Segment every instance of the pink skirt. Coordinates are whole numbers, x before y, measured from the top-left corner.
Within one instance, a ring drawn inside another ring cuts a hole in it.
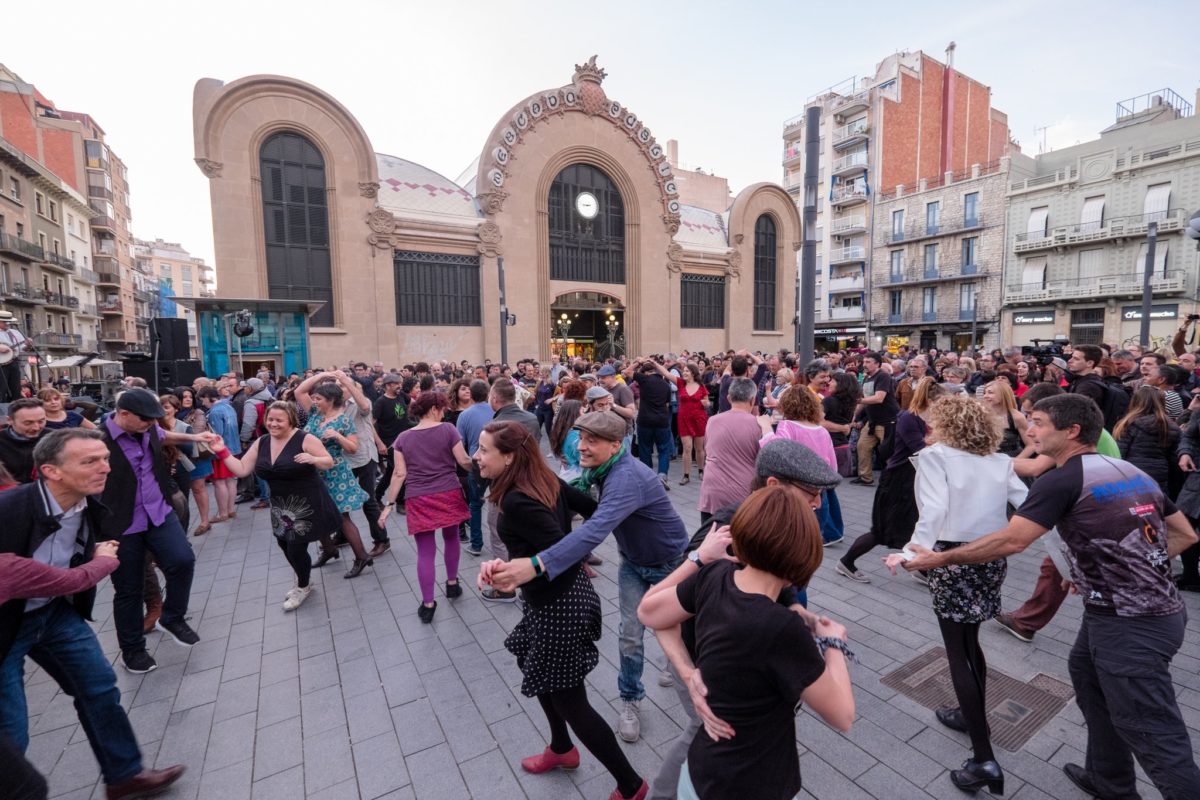
[[[427,532],[445,528],[452,528],[469,519],[469,510],[461,490],[455,489],[417,497],[406,498],[406,524],[410,534]]]

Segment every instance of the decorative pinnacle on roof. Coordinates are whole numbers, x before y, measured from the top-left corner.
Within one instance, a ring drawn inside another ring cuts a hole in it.
[[[589,60],[582,65],[576,65],[573,77],[573,82],[578,84],[582,81],[592,82],[600,85],[607,74],[604,69],[600,68],[596,64],[597,55],[592,55]]]

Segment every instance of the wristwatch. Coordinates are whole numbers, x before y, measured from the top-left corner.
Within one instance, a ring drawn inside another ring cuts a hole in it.
[[[701,560],[698,549],[690,552],[687,555],[688,560],[692,561],[698,568],[702,568],[704,564]]]

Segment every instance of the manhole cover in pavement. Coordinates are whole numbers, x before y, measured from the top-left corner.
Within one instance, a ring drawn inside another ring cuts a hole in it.
[[[1041,673],[1027,682],[1020,681],[989,667],[987,683],[987,710],[993,745],[1009,751],[1017,751],[1074,697],[1071,685]],[[881,682],[927,708],[934,709],[959,705],[953,690],[945,649],[934,647],[881,678]]]

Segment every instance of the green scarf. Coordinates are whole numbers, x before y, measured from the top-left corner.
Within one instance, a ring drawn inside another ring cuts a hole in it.
[[[580,477],[571,481],[570,485],[583,492],[588,492],[592,487],[606,476],[614,464],[625,452],[625,447],[623,443],[617,452],[601,466],[593,468],[584,468]]]

